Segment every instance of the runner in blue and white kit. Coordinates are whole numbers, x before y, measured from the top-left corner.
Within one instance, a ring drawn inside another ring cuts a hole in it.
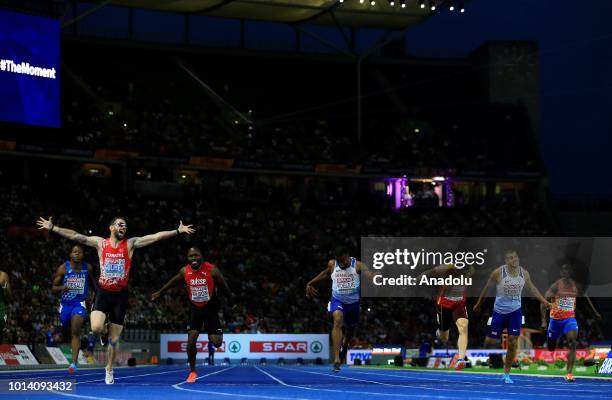
[[[329,260],[327,267],[308,283],[306,287],[306,297],[314,297],[319,293],[313,285],[319,282],[331,278],[332,282],[332,298],[328,305],[328,311],[332,314],[333,322],[332,339],[334,355],[334,372],[339,372],[341,363],[345,360],[349,342],[359,319],[360,284],[362,272],[368,273],[364,264],[349,255],[347,250],[339,247],[336,251],[336,258]]]
[[[520,266],[517,252],[509,249],[505,254],[505,264],[495,269],[491,274],[487,283],[483,289],[477,302],[474,306],[474,311],[479,312],[483,298],[492,286],[496,286],[496,296],[491,321],[484,344],[487,349],[495,346],[505,327],[508,334],[508,347],[504,367],[504,374],[503,378],[505,383],[513,383],[509,375],[512,364],[516,355],[522,322],[522,289],[526,284],[531,293],[543,304],[550,308],[551,305],[534,285],[531,281],[529,272]]]
[[[83,323],[87,315],[86,304],[90,286],[95,289],[96,287],[91,265],[83,261],[83,249],[78,244],[72,247],[70,254],[70,260],[62,264],[58,267],[53,279],[52,293],[62,293],[59,310],[60,314],[60,318],[65,338],[69,330],[72,338],[71,342],[72,348],[72,362],[69,367],[69,373],[72,374],[77,370],[78,354],[81,343],[80,336]]]

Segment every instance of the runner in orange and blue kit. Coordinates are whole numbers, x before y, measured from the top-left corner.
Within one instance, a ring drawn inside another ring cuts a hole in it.
[[[190,302],[190,315],[187,327],[188,335],[187,355],[190,366],[190,373],[187,379],[187,383],[195,383],[197,378],[196,365],[196,357],[197,353],[196,342],[200,332],[204,326],[208,336],[209,365],[214,363],[214,347],[219,348],[222,344],[223,331],[218,316],[219,304],[215,289],[220,286],[224,290],[230,301],[235,298],[219,269],[214,265],[208,262],[203,262],[201,251],[197,248],[193,247],[188,250],[187,256],[189,263],[185,266],[159,290],[151,295],[152,302],[156,300],[167,290],[180,282],[184,281]]]
[[[567,360],[567,373],[564,379],[568,382],[574,382],[573,370],[576,354],[576,343],[578,332],[578,324],[575,318],[576,300],[578,296],[583,296],[588,302],[593,312],[598,320],[601,316],[594,307],[589,297],[583,294],[583,290],[572,278],[572,266],[569,264],[563,264],[560,271],[561,279],[552,284],[544,296],[551,300],[553,305],[550,311],[550,321],[546,329],[546,308],[541,306],[542,324],[542,328],[547,330],[547,341],[549,351],[554,351],[558,341],[561,336],[565,335],[569,349]]]

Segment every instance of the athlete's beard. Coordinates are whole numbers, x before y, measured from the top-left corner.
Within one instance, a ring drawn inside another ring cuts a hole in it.
[[[192,268],[196,270],[200,268],[201,263],[196,261],[192,261],[190,264]]]

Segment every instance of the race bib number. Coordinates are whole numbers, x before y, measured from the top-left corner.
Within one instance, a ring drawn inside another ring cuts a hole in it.
[[[504,284],[504,296],[507,297],[511,298],[514,300],[520,299],[521,298],[522,286],[518,284],[517,284],[508,283]]]
[[[71,294],[82,294],[84,293],[85,283],[85,279],[81,277],[69,277],[66,281],[65,286]]]
[[[570,311],[574,310],[575,302],[575,298],[573,297],[561,297],[563,298],[559,298],[558,305],[560,309],[566,311]]]
[[[357,286],[357,282],[352,275],[336,275],[336,285],[338,292],[343,293],[349,293],[355,290]]]
[[[109,279],[118,278],[123,278],[125,274],[125,259],[116,259],[114,260],[106,260],[104,266],[104,276]]]
[[[208,288],[207,286],[198,286],[194,287],[191,287],[191,300],[197,302],[209,301],[210,300]]]

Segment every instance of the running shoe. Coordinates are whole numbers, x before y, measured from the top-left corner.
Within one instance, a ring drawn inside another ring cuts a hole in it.
[[[503,376],[503,380],[505,384],[512,384],[514,383],[512,379],[511,379],[509,374],[504,374]]]
[[[573,374],[569,373],[564,377],[565,381],[565,382],[569,382],[571,383],[575,382],[575,378],[574,378]]]
[[[466,363],[465,359],[462,359],[458,360],[454,367],[454,369],[458,371],[462,370],[466,367],[467,363]]]
[[[334,373],[336,373],[340,372],[340,365],[342,364],[338,363],[334,363],[333,370]]]
[[[106,368],[105,370],[106,372],[105,379],[105,383],[108,385],[114,384],[114,371],[111,369]]]
[[[77,370],[77,364],[75,363],[71,363],[68,369],[69,373],[70,374],[74,374]]]
[[[197,378],[197,373],[195,371],[191,371],[186,381],[187,383],[191,384],[195,383],[195,382]]]

